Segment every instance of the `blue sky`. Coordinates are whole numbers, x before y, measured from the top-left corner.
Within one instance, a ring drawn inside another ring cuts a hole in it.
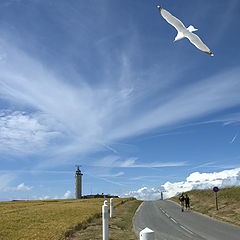
[[[64,198],[74,196],[74,180],[75,164],[80,164],[83,174],[83,194],[106,193],[124,195],[142,189],[162,189],[168,191],[166,183],[185,183],[194,176],[200,177],[196,181],[201,182],[203,174],[214,174],[221,173],[224,179],[232,175],[232,171],[237,171],[235,180],[231,184],[240,184],[240,154],[239,150],[240,136],[239,126],[240,120],[240,62],[239,39],[240,4],[238,0],[165,1],[93,0],[88,1],[38,0],[2,0],[0,4],[0,174],[0,200]],[[215,56],[211,57],[197,49],[186,39],[173,43],[176,32],[161,16],[156,6],[160,4],[164,8],[183,21],[186,26],[192,25],[200,30],[196,32],[213,52]],[[209,183],[201,187],[210,187]]]

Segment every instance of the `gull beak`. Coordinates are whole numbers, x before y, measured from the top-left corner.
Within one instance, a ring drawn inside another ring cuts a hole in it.
[[[175,43],[177,41],[175,40],[172,42]]]

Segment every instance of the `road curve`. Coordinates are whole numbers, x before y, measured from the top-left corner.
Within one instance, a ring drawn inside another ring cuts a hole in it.
[[[181,208],[176,204],[170,201],[163,201],[160,200],[156,201],[144,201],[137,211],[134,217],[134,228],[138,235],[143,228],[148,227],[155,231],[155,240],[223,240],[240,240],[240,228],[235,226],[211,219],[211,218],[195,213],[191,211],[187,211],[181,212]]]

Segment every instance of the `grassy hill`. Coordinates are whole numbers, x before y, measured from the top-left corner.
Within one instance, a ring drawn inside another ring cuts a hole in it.
[[[83,199],[77,200],[73,199],[69,200],[33,201],[0,202],[0,239],[8,240],[9,239],[22,239],[26,240],[31,239],[40,240],[48,239],[55,240],[63,239],[70,232],[77,229],[80,229],[94,218],[100,217],[101,213],[101,207],[105,199]],[[124,202],[133,199],[114,199],[114,205],[117,206]]]
[[[228,188],[220,189],[218,193],[218,205],[219,209],[217,212],[216,208],[215,197],[215,193],[211,190],[194,190],[184,193],[185,194],[187,193],[190,198],[190,203],[191,209],[195,211],[226,222],[240,226],[240,187],[230,187]],[[178,203],[179,203],[179,195],[170,199]]]

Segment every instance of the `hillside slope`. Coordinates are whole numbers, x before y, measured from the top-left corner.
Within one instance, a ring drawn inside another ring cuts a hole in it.
[[[187,193],[190,198],[190,204],[191,210],[204,214],[217,219],[223,221],[240,226],[240,187],[230,187],[228,188],[220,189],[218,193],[218,205],[219,211],[216,210],[215,193],[211,190],[194,190],[187,192],[184,193],[184,195]],[[179,195],[169,199],[179,203]]]

